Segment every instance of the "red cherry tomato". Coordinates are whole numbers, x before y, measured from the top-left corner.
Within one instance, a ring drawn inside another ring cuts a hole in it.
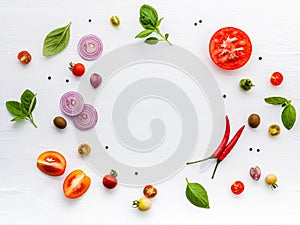
[[[37,166],[39,169],[39,170],[48,175],[53,176],[60,176],[63,174],[64,174],[66,166],[66,161],[64,157],[61,153],[54,151],[46,151],[39,155],[38,159],[37,160]]]
[[[70,198],[74,199],[79,197],[83,195],[88,189],[90,185],[91,181],[91,179],[81,170],[74,170],[66,177],[64,181],[63,186],[64,195],[68,198]]]
[[[215,32],[211,38],[209,45],[209,50],[210,56],[213,62],[218,66],[224,69],[228,70],[232,70],[237,69],[245,65],[248,61],[251,55],[252,51],[252,45],[250,39],[246,33],[241,30],[237,28],[231,27],[222,28]]]
[[[236,194],[237,195],[241,194],[244,190],[244,184],[240,181],[236,181],[231,185],[231,189],[232,193]]]
[[[282,83],[283,79],[283,75],[279,72],[275,72],[271,75],[270,80],[271,84],[275,86],[278,86]]]
[[[75,63],[70,62],[70,64],[68,65],[70,65],[69,69],[72,71],[73,75],[78,76],[82,76],[85,72],[85,66],[83,64],[79,63],[73,64]]]
[[[143,190],[143,193],[145,197],[150,198],[154,198],[157,194],[157,189],[152,185],[146,185]]]
[[[32,58],[29,52],[27,51],[22,51],[20,52],[19,52],[17,57],[19,61],[23,64],[27,64],[30,63],[30,62]]]
[[[108,189],[112,189],[116,187],[118,182],[116,176],[117,178],[117,173],[115,172],[117,171],[111,170],[110,174],[105,175],[102,180],[102,182],[105,188],[106,187]]]

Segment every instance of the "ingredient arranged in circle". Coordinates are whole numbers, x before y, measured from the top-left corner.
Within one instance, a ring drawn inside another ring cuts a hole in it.
[[[112,26],[116,27],[120,26],[120,20],[118,16],[112,16],[110,19],[110,24],[111,22]]]
[[[64,129],[67,125],[67,121],[62,117],[61,116],[57,116],[53,119],[53,123],[57,128],[62,129]]]
[[[260,179],[261,175],[261,169],[257,166],[253,166],[255,167],[251,167],[249,173],[250,171],[250,175],[253,180],[258,181]]]
[[[93,73],[90,78],[90,83],[93,88],[96,88],[100,86],[102,82],[102,78],[99,74],[95,73]]]
[[[91,151],[91,149],[90,145],[89,145],[85,143],[81,144],[78,146],[78,151],[79,155],[84,156],[88,155]]]
[[[66,166],[66,161],[64,157],[61,153],[54,151],[48,151],[41,153],[38,157],[37,162],[37,166],[40,171],[50,176],[60,176],[64,174]]]
[[[103,50],[103,44],[100,38],[97,36],[93,34],[89,34],[82,37],[79,42],[77,48],[79,54],[83,59],[91,61],[95,60],[102,54]]]
[[[102,182],[103,186],[107,188],[108,189],[112,189],[116,187],[118,183],[117,176],[118,175],[116,171],[112,169],[110,173],[110,174],[105,175],[102,180]]]
[[[252,51],[252,44],[247,34],[243,31],[237,28],[231,27],[225,27],[220,29],[214,33],[210,40],[209,46],[209,50],[210,56],[213,62],[218,66],[223,69],[230,70],[234,70],[239,68],[243,66],[247,63],[250,58]]]
[[[78,92],[74,91],[70,91],[68,92],[67,92],[61,97],[60,102],[60,107],[63,113],[69,116],[76,116],[80,114],[83,110],[84,106],[84,101],[82,95]]]
[[[251,114],[248,118],[248,125],[252,128],[257,128],[260,124],[260,116],[258,114],[255,113]]]
[[[270,79],[270,83],[275,86],[279,86],[283,81],[283,75],[279,72],[275,72],[271,75]]]
[[[243,182],[239,181],[235,181],[231,186],[231,190],[233,194],[237,195],[241,194],[244,190],[244,186]]]
[[[19,52],[17,56],[18,60],[23,64],[26,65],[24,64],[29,64],[31,61],[32,57],[29,52],[24,50],[24,51]]]
[[[93,128],[96,124],[98,120],[98,114],[96,110],[93,106],[88,104],[84,104],[83,110],[77,116],[73,117],[73,123],[75,126],[76,127],[81,130],[87,130]]]
[[[71,62],[69,64],[69,68],[73,75],[79,77],[83,76],[85,72],[85,66],[81,63],[75,63],[75,64]]]

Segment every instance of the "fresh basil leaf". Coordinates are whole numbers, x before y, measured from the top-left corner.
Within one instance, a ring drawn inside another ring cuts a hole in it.
[[[57,54],[66,48],[69,42],[70,36],[70,29],[71,21],[69,24],[63,27],[56,28],[47,35],[44,41],[43,51],[43,55],[46,56],[51,56]]]
[[[165,18],[161,17],[163,18],[159,19],[156,25],[157,28],[161,23],[161,21]]]
[[[286,129],[290,130],[294,125],[296,120],[296,111],[294,107],[295,106],[289,105],[287,105],[282,112],[281,117],[283,124],[284,125]]]
[[[155,31],[153,30],[147,29],[142,31],[138,34],[137,34],[135,38],[144,38],[148,36]]]
[[[210,208],[209,203],[208,196],[206,191],[204,187],[198,183],[189,183],[189,182],[186,178],[187,183],[186,192],[186,196],[189,201],[194,205],[198,207],[205,208]]]
[[[13,118],[11,121],[10,119],[11,122],[20,121],[25,119],[28,117],[17,117]]]
[[[21,97],[21,102],[26,110],[27,110],[28,113],[31,113],[35,107],[36,103],[36,100],[35,100],[32,102],[33,99],[35,99],[35,94],[29,90],[27,88],[23,93]],[[32,103],[32,107],[30,109],[30,107]]]
[[[6,107],[9,112],[14,116],[19,117],[27,117],[28,115],[28,114],[26,110],[23,105],[19,102],[15,101],[7,101],[6,103]]]
[[[165,35],[165,39],[167,40],[169,36],[169,34],[167,32]]]
[[[145,42],[146,43],[152,45],[154,45],[158,43],[159,41],[159,39],[155,37],[150,37],[146,39]]]
[[[142,5],[140,9],[140,24],[146,29],[153,28],[157,27],[158,17],[157,11],[152,7],[148,5]]]
[[[280,105],[289,101],[285,98],[277,96],[274,97],[268,97],[264,99],[266,103],[274,105]]]

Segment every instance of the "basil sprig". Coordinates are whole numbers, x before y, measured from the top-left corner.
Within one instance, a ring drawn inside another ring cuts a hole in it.
[[[11,121],[13,122],[22,120],[26,120],[30,121],[33,125],[34,127],[38,127],[37,126],[34,121],[34,119],[32,113],[36,105],[37,100],[36,99],[36,94],[33,94],[30,90],[26,89],[23,93],[20,99],[21,101],[22,102],[14,101],[7,101],[6,103],[6,107],[9,112],[14,116],[15,116]]]
[[[194,205],[201,208],[210,208],[209,203],[208,196],[206,191],[204,187],[198,183],[190,183],[186,177],[187,184],[186,191],[186,196],[189,201]]]
[[[69,24],[63,27],[56,28],[47,35],[44,41],[43,50],[43,55],[46,56],[51,56],[57,54],[66,48],[69,42],[70,36],[70,31],[71,21]]]
[[[291,104],[291,100],[289,100],[283,97],[276,96],[274,97],[268,97],[264,99],[266,103],[274,105],[280,105],[284,108],[281,114],[281,119],[283,124],[286,129],[290,130],[294,125],[296,121],[296,111],[295,107]]]
[[[169,34],[166,33],[165,35],[162,34],[159,29],[159,25],[160,25],[163,18],[157,19],[159,18],[156,10],[152,7],[148,5],[142,5],[140,9],[140,14],[139,21],[144,30],[137,34],[135,38],[145,38],[155,32],[163,39],[159,39],[156,37],[150,37],[145,40],[145,43],[150,44],[156,44],[160,41],[165,41],[171,45],[173,44],[168,40]]]

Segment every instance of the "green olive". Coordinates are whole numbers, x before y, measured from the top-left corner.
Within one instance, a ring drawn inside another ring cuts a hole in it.
[[[110,19],[110,23],[115,27],[121,26],[120,25],[120,20],[118,16],[112,16]]]
[[[248,123],[251,128],[257,128],[260,124],[260,116],[257,114],[254,113],[252,114],[248,117]]]
[[[67,125],[67,122],[64,118],[60,116],[56,116],[53,120],[54,125],[58,128],[60,129],[64,129]]]

